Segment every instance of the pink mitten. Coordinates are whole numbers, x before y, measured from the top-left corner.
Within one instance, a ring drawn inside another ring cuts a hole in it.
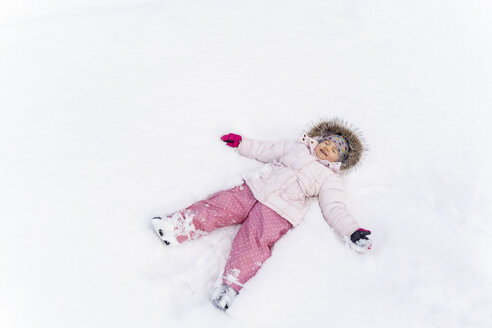
[[[241,141],[242,141],[242,137],[241,136],[236,134],[231,133],[221,137],[221,140],[225,142],[226,142],[227,145],[231,147],[238,147]]]

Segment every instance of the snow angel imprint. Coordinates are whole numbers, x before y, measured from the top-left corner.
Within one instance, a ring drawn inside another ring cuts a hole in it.
[[[272,246],[288,231],[302,221],[312,201],[318,198],[324,219],[353,249],[359,252],[368,252],[371,248],[371,241],[367,236],[372,232],[361,228],[346,206],[346,196],[341,173],[346,173],[358,164],[365,150],[360,132],[351,128],[342,119],[331,119],[314,125],[296,141],[267,142],[244,137],[232,133],[222,136],[221,140],[231,147],[236,148],[241,155],[267,163],[264,168],[244,179],[244,184],[228,190],[223,190],[213,195],[171,215],[152,218],[152,225],[164,244],[174,246],[199,237],[221,227],[236,224],[242,225],[233,241],[232,248],[222,275],[222,285],[217,288],[212,297],[212,303],[221,310],[227,310],[246,282],[255,275],[262,265],[271,255]]]

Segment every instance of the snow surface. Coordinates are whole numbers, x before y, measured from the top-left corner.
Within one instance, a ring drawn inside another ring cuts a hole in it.
[[[94,1],[1,1],[0,6],[0,218],[0,327],[278,327],[492,327],[492,266],[490,262],[491,196],[492,181],[489,128],[492,104],[492,5],[487,0],[453,1],[276,1]],[[312,206],[304,222],[277,243],[271,257],[244,289],[226,315],[209,303],[215,283],[224,266],[236,227],[229,227],[177,248],[166,248],[152,230],[150,219],[182,208],[217,191],[241,184],[241,175],[261,168],[261,163],[242,157],[218,139],[228,131],[264,140],[296,139],[317,118],[341,116],[362,130],[371,149],[360,168],[346,178],[350,208],[363,227],[373,231],[374,250],[362,256],[347,248],[324,222],[317,204]]]

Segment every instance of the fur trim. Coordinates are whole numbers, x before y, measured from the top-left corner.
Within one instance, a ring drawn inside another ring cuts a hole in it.
[[[342,172],[347,173],[356,167],[367,150],[362,133],[357,129],[348,124],[346,121],[336,117],[328,120],[322,120],[311,127],[307,133],[308,136],[315,139],[324,138],[330,135],[335,134],[340,135],[346,138],[349,144],[349,154],[347,159],[342,164],[340,168]]]

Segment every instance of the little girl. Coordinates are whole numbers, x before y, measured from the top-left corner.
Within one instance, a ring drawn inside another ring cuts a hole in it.
[[[243,184],[232,189],[219,192],[169,216],[152,218],[152,223],[155,230],[166,245],[174,246],[199,237],[218,228],[239,223],[243,223],[233,241],[232,248],[226,264],[222,278],[222,285],[217,288],[211,300],[214,305],[224,311],[228,309],[236,296],[248,280],[253,277],[265,261],[270,257],[272,247],[287,231],[301,222],[314,198],[318,197],[323,216],[329,225],[356,251],[365,252],[371,249],[371,241],[367,236],[372,232],[361,228],[346,207],[345,193],[341,173],[346,172],[357,164],[365,150],[360,132],[353,130],[341,119],[336,118],[316,124],[298,141],[283,141],[275,143],[245,138],[235,134],[224,135],[221,139],[230,147],[237,148],[240,154],[269,164],[260,171],[245,179]]]

